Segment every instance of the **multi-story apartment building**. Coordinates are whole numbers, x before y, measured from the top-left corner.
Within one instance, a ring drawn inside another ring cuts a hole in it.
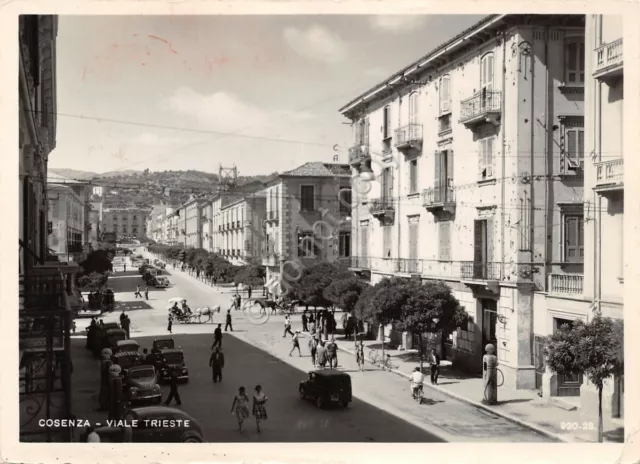
[[[570,324],[577,320],[588,321],[596,313],[615,318],[623,318],[624,251],[623,245],[624,191],[623,160],[623,67],[622,16],[587,15],[586,22],[584,48],[584,78],[580,78],[585,97],[585,125],[579,128],[575,140],[590,156],[584,159],[584,187],[583,206],[570,210],[558,201],[554,206],[560,209],[562,241],[556,242],[553,253],[557,264],[550,275],[546,294],[537,296],[535,303],[534,334],[539,337],[551,334],[563,324]],[[595,410],[598,404],[597,391],[582,375],[557,375],[546,371],[540,357],[538,369],[543,372],[542,393],[556,402],[562,402],[588,410]],[[622,376],[606,382],[603,394],[605,415],[622,416],[624,384]]]
[[[82,197],[68,185],[48,183],[49,211],[48,217],[51,233],[48,241],[49,247],[62,262],[76,261],[81,257],[85,240],[85,204]]]
[[[468,326],[437,343],[443,356],[474,372],[481,371],[485,344],[495,344],[506,386],[528,389],[541,385],[541,375],[536,372],[533,326],[534,292],[546,292],[547,275],[583,269],[576,247],[581,236],[573,213],[582,209],[583,194],[584,142],[584,15],[491,15],[342,107],[340,112],[354,122],[355,140],[348,159],[354,173],[353,268],[370,277],[373,283],[392,275],[446,281],[471,317]]]
[[[247,264],[255,260],[262,261],[263,231],[262,225],[266,217],[266,200],[260,191],[239,199],[222,208],[220,217],[219,232],[222,244],[219,252],[233,263],[238,265]]]
[[[168,214],[166,219],[167,225],[167,244],[174,246],[183,243],[179,241],[180,237],[179,225],[180,221],[180,209],[176,208],[175,210]]]
[[[105,208],[103,211],[104,232],[111,232],[115,233],[119,239],[142,238],[146,235],[147,217],[150,212],[148,209],[136,208]]]
[[[48,175],[47,169],[48,157],[56,146],[57,97],[56,90],[56,40],[58,24],[58,16],[44,15],[23,15],[19,20],[19,160],[19,218],[20,273],[26,273],[34,264],[44,262],[48,245],[47,228],[48,205],[45,179]]]
[[[285,291],[288,283],[297,278],[301,268],[321,262],[335,262],[347,265],[351,255],[351,173],[348,165],[317,162],[310,162],[268,180],[262,194],[266,201],[266,215],[263,224],[264,243],[262,253],[262,263],[267,269],[267,290],[270,294],[278,295]]]
[[[197,197],[192,195],[190,199],[183,205],[185,212],[185,247],[203,248],[202,223],[203,225],[203,209],[207,203],[207,199],[202,197]]]
[[[100,234],[101,234],[100,229],[100,210],[96,209],[93,205],[93,203],[89,203],[90,209],[87,222],[88,222],[88,228],[89,232],[86,238],[86,242],[90,243],[93,248],[96,249],[98,245]]]

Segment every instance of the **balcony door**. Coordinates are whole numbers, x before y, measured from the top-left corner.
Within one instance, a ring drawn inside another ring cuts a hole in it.
[[[418,122],[418,94],[419,93],[415,92],[410,95],[409,100],[409,124],[414,124]]]
[[[419,233],[419,224],[418,217],[409,219],[409,256],[407,270],[409,273],[414,274],[418,271],[417,266],[418,253]]]
[[[482,109],[487,108],[491,100],[491,93],[493,89],[494,73],[494,57],[492,53],[489,53],[482,58],[481,63],[481,77],[480,81],[481,101]]]
[[[483,280],[487,279],[489,258],[491,250],[491,227],[492,221],[488,219],[474,220],[474,253],[473,278]]]
[[[453,187],[453,154],[451,150],[445,150],[443,151],[436,152],[435,161],[434,198],[435,202],[442,202],[447,201],[447,190]]]
[[[360,232],[361,236],[360,251],[360,256],[366,260],[368,260],[369,256],[369,241],[370,243],[369,236],[369,229],[368,225],[363,225]]]
[[[483,334],[482,349],[489,343],[493,344],[496,349],[496,355],[497,353],[497,310],[497,301],[492,299],[481,299],[480,304],[482,305],[483,325],[482,324],[483,329],[482,336]]]
[[[384,168],[382,175],[382,197],[384,201],[390,201],[393,197],[393,173],[391,167],[386,167],[388,168]]]

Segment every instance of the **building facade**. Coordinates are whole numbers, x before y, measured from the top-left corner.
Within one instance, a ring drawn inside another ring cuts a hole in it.
[[[247,264],[255,260],[262,261],[262,249],[264,240],[263,233],[263,223],[266,218],[266,200],[259,192],[244,197],[222,208],[220,216],[219,232],[221,243],[220,254],[234,264],[239,265]]]
[[[49,247],[62,262],[78,261],[82,254],[85,237],[85,203],[83,198],[68,185],[48,184],[49,209],[48,216],[51,233],[48,238]]]
[[[352,268],[375,282],[392,275],[446,281],[471,317],[467,327],[436,343],[441,355],[472,372],[481,372],[484,348],[489,342],[495,346],[506,386],[531,390],[541,384],[542,373],[536,372],[537,357],[533,334],[534,293],[547,291],[548,275],[582,269],[583,264],[575,250],[578,232],[567,238],[563,221],[575,226],[573,212],[581,211],[583,199],[584,139],[584,17],[577,15],[491,15],[340,109],[354,124],[354,143],[348,154],[353,171],[354,208],[352,218],[353,253]]]
[[[105,208],[103,211],[103,232],[111,232],[116,234],[119,239],[131,239],[144,238],[146,234],[147,218],[150,212],[148,209],[134,208]]]
[[[208,201],[204,198],[200,198],[193,196],[183,205],[185,213],[185,247],[203,248],[203,237],[202,232],[203,222],[203,210]]]
[[[57,99],[56,92],[56,40],[58,24],[58,16],[44,15],[24,15],[19,18],[19,43],[20,47],[19,74],[19,179],[20,183],[19,196],[20,218],[19,226],[20,272],[23,273],[35,264],[44,262],[48,246],[47,229],[48,204],[46,188],[47,170],[48,157],[56,146]]]
[[[349,166],[345,164],[311,162],[275,177],[268,182],[261,195],[265,198],[266,213],[263,228],[262,264],[266,267],[267,291],[272,295],[277,296],[287,289],[287,285],[298,277],[301,268],[322,262],[339,263],[348,266],[351,254],[351,175]]]

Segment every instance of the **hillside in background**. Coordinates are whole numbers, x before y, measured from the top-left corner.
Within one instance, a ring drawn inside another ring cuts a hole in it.
[[[219,179],[217,174],[194,170],[180,171],[163,171],[153,172],[147,169],[143,171],[130,170],[109,172],[100,174],[91,172],[68,169],[49,169],[49,171],[69,179],[86,180],[93,180],[96,185],[104,185],[103,208],[148,207],[162,203],[177,205],[187,200],[191,194],[208,193],[215,193],[219,185]],[[263,176],[238,176],[238,186],[257,180],[264,181],[277,173]],[[170,192],[167,197],[165,188]]]

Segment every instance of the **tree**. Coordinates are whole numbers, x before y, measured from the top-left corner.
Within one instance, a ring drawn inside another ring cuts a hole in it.
[[[264,279],[266,276],[266,270],[264,266],[260,265],[248,265],[246,266],[241,266],[236,272],[234,279],[234,283],[238,284],[243,283],[252,286],[260,286],[264,284]]]
[[[366,321],[380,326],[382,341],[382,351],[384,357],[384,329],[386,325],[399,321],[402,316],[401,309],[407,300],[410,292],[413,288],[407,279],[396,277],[382,279],[372,287],[366,290],[362,297],[358,302],[356,306],[356,314]]]
[[[358,324],[358,319],[355,313],[356,306],[362,295],[369,287],[367,283],[351,272],[345,272],[337,276],[337,277],[324,291],[325,297],[332,302],[333,305],[342,308],[343,311],[351,313],[355,320],[354,328],[354,343],[357,344]]]
[[[92,250],[83,261],[79,262],[82,269],[82,274],[90,274],[94,272],[103,273],[113,270],[112,261],[112,256],[108,250],[100,249],[96,250]],[[115,248],[113,254],[115,256]]]
[[[605,380],[624,372],[624,358],[623,351],[624,343],[623,320],[605,318],[598,314],[588,324],[578,320],[571,327],[564,325],[555,333],[546,338],[544,351],[546,364],[552,372],[559,374],[569,373],[586,375],[590,382],[594,384],[598,392],[598,442],[603,442],[602,394]]]
[[[321,307],[327,309],[332,306],[332,301],[325,297],[324,291],[342,272],[338,267],[330,263],[320,263],[303,270],[300,279],[293,284],[294,291],[297,297],[306,305],[316,308]]]
[[[424,348],[424,333],[440,333],[443,338],[454,330],[466,326],[468,319],[467,313],[452,293],[450,288],[443,282],[428,281],[422,284],[410,282],[406,284],[407,295],[401,308],[401,318],[398,325],[403,330],[410,333],[418,338],[421,370],[423,369],[425,349]]]
[[[77,284],[81,287],[90,289],[92,291],[97,291],[101,289],[106,285],[108,278],[106,273],[93,272],[89,274],[79,275],[77,279]]]

